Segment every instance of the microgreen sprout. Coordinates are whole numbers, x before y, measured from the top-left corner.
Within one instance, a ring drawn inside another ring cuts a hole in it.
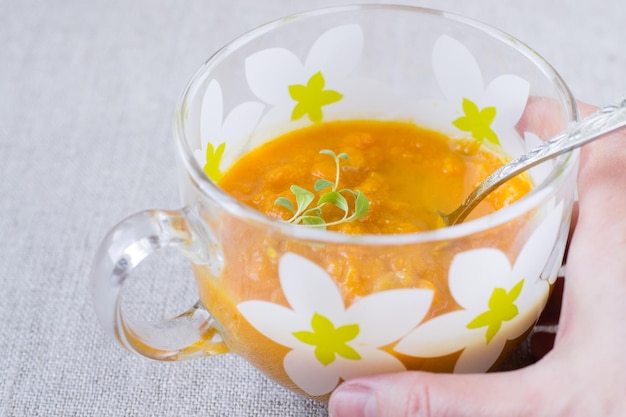
[[[315,182],[313,188],[317,193],[330,188],[330,191],[323,192],[318,199],[315,207],[310,207],[316,197],[315,193],[293,184],[290,189],[295,198],[295,207],[291,200],[285,197],[279,197],[274,204],[284,207],[292,213],[292,217],[285,222],[325,229],[330,226],[353,221],[363,217],[369,209],[369,202],[366,196],[358,190],[354,191],[346,188],[338,189],[340,177],[340,160],[348,160],[348,155],[344,153],[336,154],[332,151],[326,149],[319,152],[334,158],[336,170],[334,182],[324,179],[319,179]],[[343,216],[336,221],[326,222],[322,216],[322,206],[330,204],[343,211]],[[351,196],[354,201],[354,210],[350,215],[350,206],[345,195]]]

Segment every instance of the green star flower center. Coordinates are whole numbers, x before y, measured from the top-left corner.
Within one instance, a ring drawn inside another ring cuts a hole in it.
[[[209,143],[207,144],[206,155],[206,163],[203,169],[205,173],[210,179],[214,181],[218,181],[224,175],[220,168],[221,160],[225,149],[226,143],[224,142],[217,146],[217,148],[214,148],[213,144]]]
[[[524,279],[522,279],[508,292],[503,288],[495,288],[492,293],[488,302],[489,310],[479,315],[467,325],[467,329],[475,329],[483,327],[487,327],[486,336],[487,345],[499,331],[503,322],[513,320],[519,313],[518,307],[514,303],[518,298],[524,283]]]
[[[336,102],[342,99],[343,95],[336,91],[324,89],[325,84],[325,80],[321,72],[319,71],[310,77],[306,85],[296,84],[288,86],[290,97],[297,102],[292,112],[291,119],[297,120],[307,115],[312,122],[320,122],[323,117],[322,107]]]
[[[492,130],[491,125],[496,115],[496,107],[486,107],[480,110],[475,103],[465,97],[463,100],[462,107],[465,115],[453,121],[454,126],[463,131],[468,132],[481,144],[485,139],[497,145],[501,144],[495,132]]]
[[[312,316],[311,325],[312,331],[301,331],[293,332],[293,335],[300,341],[309,345],[315,346],[315,356],[325,367],[335,361],[337,355],[349,360],[359,360],[361,357],[356,350],[346,343],[358,337],[360,329],[358,324],[353,324],[341,326],[336,328],[332,322],[327,318],[317,313]]]

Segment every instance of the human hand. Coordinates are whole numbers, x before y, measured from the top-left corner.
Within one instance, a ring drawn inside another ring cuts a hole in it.
[[[353,379],[342,384],[331,396],[329,408],[331,417],[514,417],[555,417],[626,416],[626,325],[623,318],[626,313],[626,131],[622,130],[585,146],[581,151],[578,188],[579,195],[578,218],[569,248],[560,322],[553,348],[536,364],[514,371],[486,374],[456,375],[409,372]],[[580,104],[581,113],[587,114],[593,111],[594,107]]]

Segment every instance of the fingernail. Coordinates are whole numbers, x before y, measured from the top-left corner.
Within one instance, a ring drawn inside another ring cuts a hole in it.
[[[372,391],[368,388],[360,385],[346,385],[338,388],[331,397],[329,404],[329,413],[330,417],[377,417],[377,408],[376,397]]]

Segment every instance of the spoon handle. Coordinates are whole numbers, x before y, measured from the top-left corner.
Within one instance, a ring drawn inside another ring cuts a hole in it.
[[[537,147],[497,169],[488,177],[471,193],[460,207],[450,214],[442,216],[448,226],[462,222],[469,213],[490,193],[496,188],[513,177],[538,164],[581,146],[604,135],[620,128],[626,126],[626,97],[617,104],[604,107],[588,117],[575,124],[568,129]]]

